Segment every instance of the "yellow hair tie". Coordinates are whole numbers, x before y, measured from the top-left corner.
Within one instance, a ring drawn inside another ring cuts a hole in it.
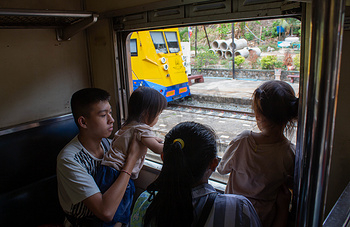
[[[184,145],[184,141],[182,139],[178,138],[179,139],[175,139],[173,142],[174,145],[175,142],[179,142],[181,145],[181,149],[183,149],[185,144]]]

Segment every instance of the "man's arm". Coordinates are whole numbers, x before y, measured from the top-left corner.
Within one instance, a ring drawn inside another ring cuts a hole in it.
[[[84,204],[100,219],[106,222],[111,221],[123,197],[129,181],[130,176],[124,172],[121,173],[114,183],[111,186],[104,194],[100,193],[97,193],[83,200]],[[136,140],[135,136],[134,136],[129,148],[129,154],[125,163],[123,169],[129,173],[131,173],[137,160],[148,151],[141,143]]]

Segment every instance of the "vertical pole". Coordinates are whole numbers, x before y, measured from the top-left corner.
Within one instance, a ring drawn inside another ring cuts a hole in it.
[[[197,25],[195,28],[195,56],[197,56]]]
[[[211,48],[209,40],[205,26],[204,24],[203,26],[205,33],[208,45],[209,49]]]
[[[298,141],[296,165],[296,173],[299,177],[297,192],[296,226],[300,226],[317,227],[321,226],[324,218],[325,203],[333,142],[334,122],[336,106],[338,87],[341,51],[345,8],[344,0],[314,0],[312,3],[312,13],[311,52],[309,56],[310,67],[309,68],[309,77],[304,90],[306,95],[305,100],[303,114],[302,118],[306,120],[298,127]]]
[[[278,41],[281,41],[281,34],[282,26],[277,26],[278,30]]]
[[[234,59],[235,55],[235,51],[234,36],[234,31],[235,31],[234,27],[234,23],[232,23],[231,29],[232,27],[232,32],[231,36],[233,45],[232,46],[232,67],[233,77],[231,78],[235,79],[235,61]]]
[[[260,26],[260,40],[262,40],[262,26]],[[259,45],[260,43],[260,41],[258,40]]]

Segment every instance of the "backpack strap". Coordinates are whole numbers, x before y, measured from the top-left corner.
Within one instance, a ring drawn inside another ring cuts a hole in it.
[[[216,198],[218,194],[217,192],[212,192],[214,193],[210,193],[206,202],[201,213],[197,222],[196,225],[193,226],[197,227],[203,227],[205,224],[207,220],[213,205]]]

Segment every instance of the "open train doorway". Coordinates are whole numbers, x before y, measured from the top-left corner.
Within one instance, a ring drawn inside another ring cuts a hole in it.
[[[185,27],[171,28],[177,32],[178,45],[176,45],[178,58],[181,62],[182,70],[187,76],[180,82],[186,85],[188,93],[182,97],[177,97],[168,101],[168,107],[162,113],[153,129],[160,138],[164,138],[165,134],[178,123],[185,121],[195,121],[208,125],[214,129],[218,138],[219,158],[223,155],[231,140],[244,130],[259,131],[251,106],[253,93],[256,88],[266,81],[273,80],[287,81],[298,97],[299,91],[300,58],[301,22],[294,18],[284,18],[282,19],[275,19],[237,22],[233,23],[211,24]],[[166,29],[155,30],[143,31],[149,34],[148,43],[135,40],[136,35],[140,37],[141,32],[132,32],[130,43],[132,72],[134,89],[138,87],[134,77],[136,71],[139,76],[148,71],[142,69],[141,62],[149,64],[154,68],[163,73],[162,77],[166,80],[168,75],[164,73],[164,63],[170,69],[175,63],[161,58],[170,53],[168,38],[165,34]],[[216,173],[212,175],[213,180],[226,184],[228,176]],[[142,55],[140,49],[146,47],[154,52],[156,57],[152,58]],[[159,163],[163,162],[158,155],[148,151],[147,159]],[[295,145],[296,141],[296,124],[291,132],[288,137]],[[161,80],[153,72],[153,77],[157,77],[160,85]],[[152,74],[147,80],[152,79]],[[169,82],[166,86],[172,86]]]

